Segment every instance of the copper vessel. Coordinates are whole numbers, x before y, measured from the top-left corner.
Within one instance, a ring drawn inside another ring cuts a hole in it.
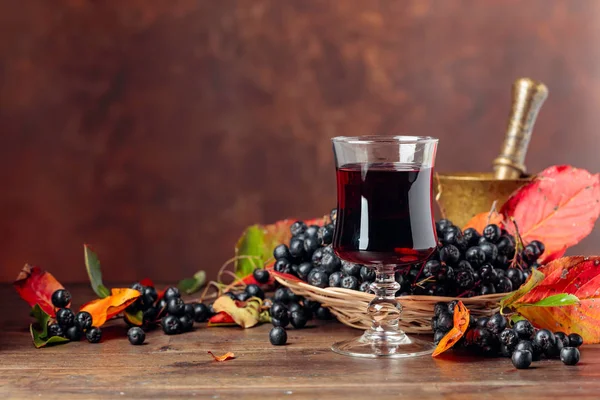
[[[504,144],[499,157],[494,160],[494,173],[479,172],[465,173],[436,173],[434,179],[434,186],[437,202],[443,217],[450,219],[455,225],[462,227],[476,214],[490,211],[495,201],[498,210],[513,192],[533,178],[526,175],[525,158],[535,121],[539,111],[548,94],[548,90],[545,85],[527,78],[519,78],[512,86],[512,106]]]

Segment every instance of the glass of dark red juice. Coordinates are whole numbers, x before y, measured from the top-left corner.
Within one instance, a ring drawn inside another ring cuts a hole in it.
[[[341,259],[374,269],[376,277],[370,288],[376,297],[370,302],[367,311],[372,320],[372,326],[361,337],[336,343],[331,347],[335,352],[347,355],[365,357],[410,357],[432,353],[434,347],[432,342],[407,336],[399,327],[402,308],[395,296],[400,286],[395,280],[395,270],[412,264],[425,262],[435,250],[437,239],[433,213],[432,184],[432,175],[438,140],[431,137],[409,136],[364,136],[360,137],[337,137],[332,139],[336,163],[337,183],[337,220],[333,243],[334,250]]]

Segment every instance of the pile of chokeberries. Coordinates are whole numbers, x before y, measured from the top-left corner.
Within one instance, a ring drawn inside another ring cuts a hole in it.
[[[562,332],[552,332],[545,329],[537,329],[528,321],[524,319],[518,321],[510,328],[508,320],[502,315],[498,313],[488,317],[475,318],[471,316],[468,329],[458,343],[453,346],[457,349],[465,349],[474,353],[492,357],[500,356],[505,357],[510,357],[514,366],[519,369],[528,368],[533,361],[538,361],[543,357],[550,359],[560,358],[565,365],[574,365],[579,362],[580,356],[579,348],[583,343],[583,338],[578,334],[574,333],[567,335]],[[435,305],[432,327],[434,334],[434,343],[438,343],[453,328],[453,315],[457,300],[448,303],[440,302]]]
[[[82,311],[76,314],[69,308],[67,308],[71,301],[71,295],[67,290],[61,289],[53,293],[51,298],[53,306],[57,308],[56,313],[56,322],[48,325],[48,333],[49,337],[56,336],[65,337],[71,341],[79,341],[84,334],[87,340],[91,343],[96,343],[100,342],[102,336],[102,332],[100,328],[92,326],[92,315],[85,311]]]
[[[443,219],[435,223],[439,241],[437,250],[426,263],[403,267],[397,271],[395,277],[400,286],[397,296],[414,295],[425,295],[463,297],[509,292],[515,290],[523,284],[531,273],[531,269],[537,267],[537,260],[544,251],[544,244],[538,241],[533,241],[525,246],[511,234],[494,224],[487,225],[481,234],[471,227],[463,231],[448,220]],[[302,221],[295,222],[291,227],[292,237],[288,245],[284,244],[277,246],[273,253],[275,259],[274,270],[296,276],[314,286],[322,288],[335,287],[364,291],[368,291],[375,278],[374,271],[362,265],[341,260],[335,255],[331,245],[336,221],[336,211],[332,210],[330,217],[331,222],[321,227],[314,225],[308,226]]]

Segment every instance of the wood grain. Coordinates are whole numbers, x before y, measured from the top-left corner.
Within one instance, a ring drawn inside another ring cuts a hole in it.
[[[510,86],[515,78],[525,75],[547,83],[551,93],[539,116],[527,163],[533,173],[551,164],[569,163],[598,172],[600,84],[599,2],[584,0],[437,0],[375,1],[267,0],[240,1],[154,0],[103,1],[73,0],[0,1],[0,185],[0,281],[12,281],[25,262],[46,266],[63,282],[85,280],[82,243],[91,243],[101,256],[106,281],[135,280],[148,276],[158,280],[175,280],[205,268],[211,276],[232,253],[232,245],[246,225],[289,217],[311,218],[327,212],[335,203],[333,164],[329,139],[336,135],[408,133],[439,136],[438,171],[488,170],[502,143],[510,105]],[[599,230],[571,252],[586,254],[598,252]]]
[[[234,328],[208,328],[198,323],[195,332],[176,336],[167,336],[158,331],[149,332],[145,346],[131,346],[126,339],[126,329],[122,320],[106,328],[104,342],[93,345],[86,342],[73,343],[37,350],[33,347],[28,331],[28,308],[7,284],[0,287],[0,304],[9,304],[13,312],[0,314],[3,333],[0,343],[0,394],[10,398],[32,398],[36,397],[68,399],[75,398],[182,398],[203,397],[222,398],[295,398],[303,399],[346,398],[431,398],[468,399],[561,398],[594,399],[600,389],[600,345],[583,346],[581,363],[570,368],[557,361],[545,360],[534,364],[535,369],[515,370],[509,360],[454,356],[438,359],[427,357],[403,360],[365,360],[337,355],[328,349],[332,342],[358,335],[359,331],[348,328],[337,322],[312,323],[304,330],[288,330],[288,345],[274,348],[268,341],[268,324],[245,330]],[[87,287],[79,285],[71,289],[76,304],[91,299],[93,294]],[[237,358],[218,364],[207,354],[208,350],[221,354],[232,350]]]

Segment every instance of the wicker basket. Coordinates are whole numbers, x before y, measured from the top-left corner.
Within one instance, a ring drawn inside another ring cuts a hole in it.
[[[364,330],[370,327],[371,322],[366,312],[368,304],[375,295],[354,290],[330,287],[323,289],[301,282],[288,280],[276,275],[276,281],[289,288],[297,295],[319,302],[326,307],[343,323],[351,327]],[[419,334],[431,334],[431,320],[434,310],[434,305],[438,302],[448,302],[455,299],[451,297],[425,296],[405,296],[396,298],[403,307],[400,327],[408,333]],[[473,297],[461,299],[473,316],[478,317],[491,315],[499,310],[499,302],[507,293]]]

